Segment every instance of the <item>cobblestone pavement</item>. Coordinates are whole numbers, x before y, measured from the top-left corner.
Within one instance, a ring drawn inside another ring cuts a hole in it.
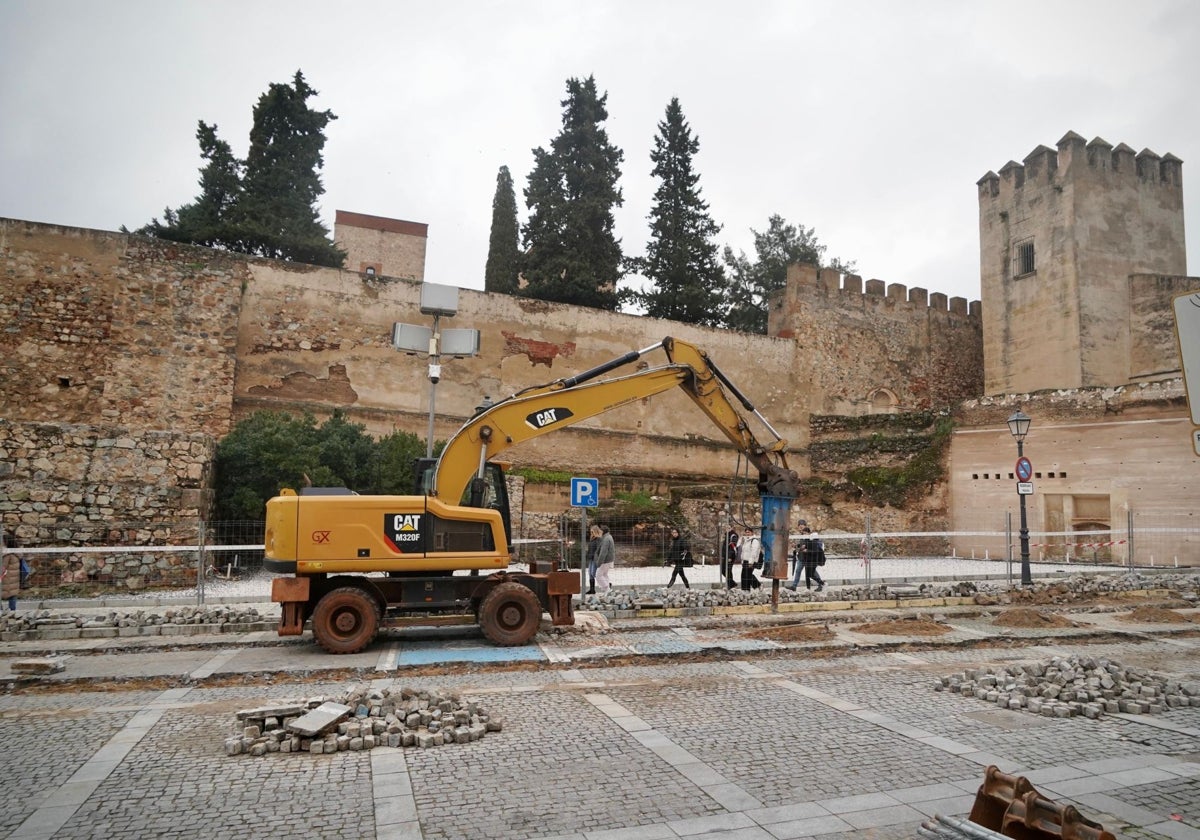
[[[1192,680],[1200,679],[1200,639],[1186,632],[1136,633],[1115,641],[1112,636],[1014,634],[987,648],[909,640],[883,647],[778,644],[709,625],[702,630],[666,621],[593,636],[540,635],[541,660],[453,663],[414,672],[403,662],[404,639],[383,640],[358,657],[327,657],[307,645],[270,642],[267,634],[137,645],[119,650],[78,649],[64,680],[0,693],[0,732],[8,765],[6,795],[0,798],[0,836],[16,838],[378,838],[382,840],[458,840],[462,838],[629,840],[702,836],[742,840],[801,838],[909,838],[934,813],[966,816],[988,765],[1028,777],[1045,797],[1076,806],[1124,838],[1200,838],[1200,707],[1178,708],[1157,716],[1107,715],[1098,720],[1042,717],[931,689],[936,677],[979,665],[1078,654],[1106,657]],[[456,690],[505,720],[504,730],[469,744],[423,749],[227,757],[221,747],[238,710],[280,699],[338,693],[359,683]],[[77,679],[107,680],[115,673],[167,679],[173,686],[161,691]],[[4,676],[23,649],[11,644],[0,650]],[[996,629],[957,621],[974,643]],[[332,677],[321,668],[355,668]]]

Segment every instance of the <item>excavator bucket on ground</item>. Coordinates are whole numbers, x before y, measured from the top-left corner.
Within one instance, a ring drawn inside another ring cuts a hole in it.
[[[1025,777],[1004,773],[993,764],[986,769],[984,782],[979,789],[969,817],[970,822],[999,833],[1003,836],[1025,840],[1116,840],[1115,835],[1105,830],[1101,824],[1085,817],[1072,805],[1062,805],[1042,796]]]

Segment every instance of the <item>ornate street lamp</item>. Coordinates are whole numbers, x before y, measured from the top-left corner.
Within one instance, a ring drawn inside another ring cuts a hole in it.
[[[1027,521],[1025,494],[1021,492],[1020,484],[1028,482],[1031,475],[1028,461],[1023,456],[1023,442],[1030,428],[1032,421],[1030,417],[1018,410],[1008,418],[1007,424],[1011,434],[1017,442],[1018,459],[1017,464],[1018,490],[1020,505],[1020,524],[1021,584],[1026,587],[1033,584],[1030,565],[1029,536]]]

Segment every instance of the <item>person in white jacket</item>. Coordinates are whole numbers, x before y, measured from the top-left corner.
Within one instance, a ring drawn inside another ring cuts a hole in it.
[[[762,584],[754,573],[755,568],[762,558],[762,542],[754,528],[746,527],[741,541],[738,548],[740,561],[742,565],[741,580],[741,588],[746,591],[759,588]]]

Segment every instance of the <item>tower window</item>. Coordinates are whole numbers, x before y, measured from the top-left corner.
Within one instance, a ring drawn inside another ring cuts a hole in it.
[[[1013,272],[1015,278],[1034,273],[1036,269],[1034,241],[1030,238],[1016,243],[1014,247]]]

